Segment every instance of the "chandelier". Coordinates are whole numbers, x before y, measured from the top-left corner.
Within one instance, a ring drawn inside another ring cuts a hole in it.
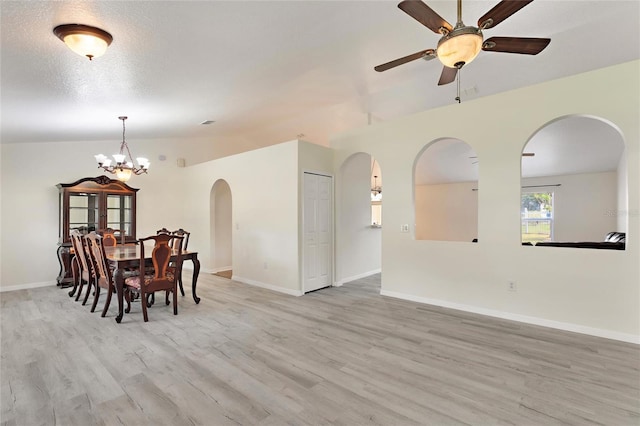
[[[127,182],[130,178],[132,174],[139,175],[144,173],[146,174],[150,164],[149,160],[142,157],[136,158],[139,167],[134,166],[131,153],[125,139],[125,121],[128,117],[124,116],[120,116],[119,119],[122,120],[123,130],[122,142],[121,142],[119,154],[114,154],[113,157],[115,162],[112,166],[112,161],[102,154],[95,155],[95,158],[98,163],[98,167],[108,172],[116,175],[117,179],[123,182]],[[125,153],[128,155],[128,162]]]
[[[374,184],[371,189],[371,197],[372,201],[380,201],[381,197],[382,189],[377,183],[377,179],[378,177],[377,175],[372,177],[374,177]]]

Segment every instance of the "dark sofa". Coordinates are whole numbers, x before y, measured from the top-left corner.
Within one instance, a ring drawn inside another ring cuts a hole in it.
[[[536,246],[559,247],[586,248],[593,249],[625,250],[626,243],[626,234],[621,232],[609,232],[601,242],[539,242],[534,245]]]

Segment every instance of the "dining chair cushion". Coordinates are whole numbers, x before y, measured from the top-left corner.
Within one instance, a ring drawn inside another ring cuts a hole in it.
[[[139,275],[135,276],[131,276],[124,279],[125,285],[138,289],[140,289],[141,285],[140,276]],[[174,275],[172,271],[166,271],[166,278],[169,282],[174,280]],[[149,284],[155,277],[154,275],[145,275],[144,280],[145,284]]]

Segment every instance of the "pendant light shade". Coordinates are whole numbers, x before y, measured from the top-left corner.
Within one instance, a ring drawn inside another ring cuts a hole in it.
[[[86,56],[91,60],[96,57],[102,56],[113,40],[112,35],[101,29],[85,25],[75,24],[66,24],[55,27],[53,31],[56,36],[61,40],[73,51],[82,56]]]

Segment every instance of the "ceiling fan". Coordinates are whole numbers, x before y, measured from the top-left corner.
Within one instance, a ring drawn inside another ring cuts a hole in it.
[[[457,0],[457,21],[455,28],[428,6],[420,0],[404,0],[397,6],[410,16],[434,32],[442,35],[435,49],[428,49],[373,67],[376,71],[381,72],[420,58],[427,60],[438,58],[444,66],[438,84],[443,85],[453,82],[456,78],[459,69],[473,60],[481,50],[487,51],[535,55],[545,49],[550,42],[550,38],[498,37],[494,37],[484,40],[482,31],[494,27],[534,0],[503,0],[490,10],[478,20],[477,27],[465,25],[462,21],[462,0]]]

